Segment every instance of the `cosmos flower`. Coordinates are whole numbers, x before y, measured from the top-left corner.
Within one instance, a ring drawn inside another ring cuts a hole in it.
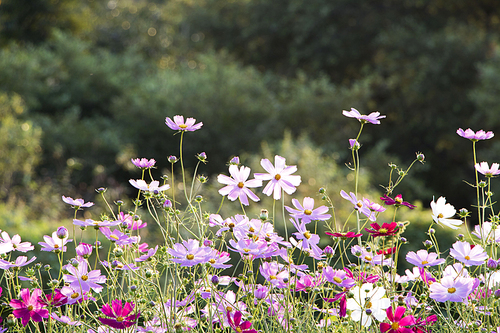
[[[173,117],[173,121],[170,117],[166,117],[165,122],[167,126],[173,130],[186,131],[194,131],[200,129],[203,125],[202,121],[201,123],[195,124],[196,120],[197,119],[191,118],[192,117],[188,118],[184,122],[184,117],[180,115],[177,115]]]
[[[336,233],[326,232],[324,233],[326,234],[334,237],[338,237],[342,239],[355,238],[362,236],[362,234],[358,234],[354,232],[350,231],[348,232],[344,233],[334,232]]]
[[[30,290],[26,288],[21,290],[19,297],[21,298],[21,300],[15,299],[10,300],[9,305],[14,309],[13,313],[16,318],[21,318],[21,322],[23,326],[27,325],[30,319],[36,322],[40,322],[43,321],[43,318],[48,318],[49,314],[48,310],[44,308],[42,304],[38,302],[38,297],[42,295],[42,289],[34,289],[30,296]]]
[[[153,181],[149,184],[147,184],[144,180],[140,179],[136,180],[131,179],[130,178],[129,183],[136,188],[143,191],[156,193],[170,189],[170,185],[166,184],[161,186],[159,186],[159,181]]]
[[[408,252],[406,256],[406,260],[410,263],[420,268],[431,266],[435,266],[444,263],[445,259],[442,258],[438,259],[438,253],[428,253],[426,250],[422,249],[416,252],[416,253],[412,251]]]
[[[0,259],[0,269],[4,269],[5,270],[11,268],[17,268],[25,266],[31,263],[35,260],[36,260],[36,257],[32,257],[29,261],[26,256],[20,256],[16,258],[15,262],[10,262],[3,259]]]
[[[158,249],[158,245],[157,244],[155,248],[148,249],[146,254],[143,255],[138,258],[135,259],[136,262],[142,262],[148,260],[153,256],[155,255]]]
[[[455,208],[451,204],[447,203],[445,197],[440,197],[436,202],[432,201],[430,204],[432,211],[432,215],[433,219],[436,223],[444,225],[449,227],[453,229],[458,229],[463,222],[462,220],[454,219],[449,218],[454,216],[456,212]]]
[[[462,278],[461,277],[455,278],[451,276],[444,276],[440,282],[435,282],[430,285],[430,293],[429,297],[439,302],[444,302],[448,301],[455,302],[464,302],[469,294],[472,292],[472,288],[474,283],[474,279]]]
[[[67,237],[63,238],[62,239],[58,237],[57,231],[53,232],[52,237],[45,235],[43,237],[45,241],[46,242],[39,242],[38,244],[42,246],[41,251],[45,251],[49,252],[53,251],[57,253],[61,251],[66,253],[67,247],[64,245],[68,243],[73,241]]]
[[[276,154],[275,159],[275,166],[267,159],[262,159],[260,163],[261,165],[268,173],[256,173],[254,178],[264,181],[270,180],[269,181],[262,192],[270,197],[273,193],[273,198],[278,201],[281,197],[281,191],[284,190],[287,194],[291,194],[296,191],[296,187],[300,185],[301,181],[301,177],[297,175],[291,175],[297,171],[297,166],[286,166],[286,159]]]
[[[56,321],[60,322],[67,325],[74,326],[79,326],[83,324],[79,321],[75,321],[71,320],[72,319],[67,316],[63,316],[65,315],[58,316],[56,313],[52,312],[51,314],[51,318]]]
[[[62,200],[66,203],[70,205],[76,209],[83,208],[87,208],[92,206],[95,204],[92,202],[87,202],[85,203],[83,199],[79,198],[80,199],[74,199],[70,197],[68,197],[62,196]]]
[[[413,332],[412,328],[408,327],[415,324],[415,319],[411,314],[403,318],[403,316],[406,310],[403,306],[399,306],[393,311],[392,307],[387,308],[386,312],[387,318],[391,323],[380,323],[380,331],[383,333],[387,332],[388,333],[411,333]]]
[[[500,174],[500,170],[499,169],[500,165],[497,163],[493,163],[491,167],[491,169],[489,166],[487,162],[483,162],[475,164],[475,169],[480,173],[484,175],[489,178],[496,175]]]
[[[107,227],[101,227],[99,229],[104,236],[114,243],[121,246],[133,244],[138,242],[139,238],[136,236],[130,236],[124,233],[117,229],[114,229],[112,232],[111,229]]]
[[[468,242],[460,241],[456,241],[452,246],[450,250],[450,255],[457,260],[461,262],[466,266],[477,266],[483,264],[488,257],[488,256],[484,250],[480,245],[475,245],[473,248]]]
[[[251,169],[242,165],[239,170],[237,165],[230,165],[229,168],[230,177],[220,174],[217,178],[218,182],[222,184],[227,185],[219,190],[219,193],[224,196],[227,195],[229,200],[235,201],[238,197],[243,205],[249,206],[248,197],[256,202],[260,200],[249,188],[259,187],[262,186],[262,180],[258,179],[247,180],[250,174]]]
[[[489,242],[500,242],[500,230],[497,228],[493,229],[492,224],[491,222],[483,222],[482,225],[476,225],[474,230],[476,230],[472,232],[472,234],[479,238]]]
[[[489,139],[493,137],[494,133],[491,131],[485,132],[484,130],[480,130],[476,132],[472,131],[469,127],[465,132],[462,128],[457,129],[457,134],[462,137],[469,139],[474,142],[476,141]]]
[[[384,196],[379,198],[387,205],[394,205],[397,207],[403,205],[411,209],[414,209],[416,206],[404,201],[403,202],[402,196],[401,194],[395,195],[397,196],[393,199],[386,194],[384,194]]]
[[[366,216],[372,221],[376,220],[375,214],[362,200],[358,200],[353,192],[350,192],[349,196],[344,190],[343,190],[341,190],[340,195],[345,199],[349,201],[354,205],[354,209],[358,210],[359,211]]]
[[[75,249],[78,256],[85,259],[88,259],[92,253],[93,248],[92,245],[85,243],[80,243]]]
[[[107,221],[109,220],[100,221],[89,219],[84,220],[86,221],[77,220],[79,219],[73,219],[73,224],[82,227],[80,228],[93,227],[97,230],[101,227],[106,227],[119,225],[122,222],[118,220],[116,221]]]
[[[184,240],[183,239],[182,244],[178,243],[174,244],[172,249],[168,249],[167,251],[172,257],[173,255],[172,261],[178,263],[183,267],[191,267],[196,265],[200,263],[204,263],[208,261],[208,256],[212,249],[208,247],[200,247],[199,241],[192,239]]]
[[[154,167],[155,163],[156,163],[155,159],[151,159],[149,160],[145,158],[141,158],[143,159],[135,158],[137,159],[131,159],[131,161],[134,165],[135,166],[141,169],[148,169]]]
[[[380,112],[373,112],[368,115],[361,115],[356,109],[352,108],[351,107],[351,111],[345,111],[344,109],[343,114],[344,116],[358,119],[361,123],[366,123],[368,122],[374,124],[380,124],[380,119],[386,118],[385,114],[384,116],[383,114],[381,117]]]
[[[370,224],[371,228],[372,229],[366,228],[365,229],[366,231],[372,235],[372,237],[385,236],[390,236],[395,235],[398,231],[397,223],[396,222],[392,222],[390,223],[383,223],[381,227],[376,223],[374,223]]]
[[[31,243],[27,242],[22,242],[20,236],[16,234],[11,239],[7,232],[3,231],[1,234],[0,243],[0,254],[8,253],[15,250],[26,253],[34,249],[34,247]]]
[[[326,266],[328,267],[324,267],[322,272],[327,281],[333,283],[341,288],[345,288],[349,289],[353,287],[356,283],[354,279],[350,278],[345,270],[336,270],[331,267],[332,266]]]
[[[76,291],[80,291],[80,295],[93,289],[97,293],[101,292],[103,288],[100,284],[106,283],[106,276],[102,275],[101,274],[100,270],[96,270],[88,271],[88,264],[86,260],[81,260],[76,262],[76,267],[70,263],[63,267],[68,271],[69,274],[64,274],[63,277],[64,281],[68,283],[71,288]]]
[[[130,314],[133,310],[135,306],[133,302],[125,302],[125,305],[122,305],[122,300],[113,300],[111,306],[108,304],[104,304],[101,310],[103,314],[109,318],[98,317],[99,320],[105,325],[112,327],[112,328],[123,329],[130,327],[136,324],[137,320],[140,315],[140,312],[134,314]]]
[[[328,207],[324,206],[324,205],[314,209],[314,199],[306,196],[303,200],[303,205],[301,205],[299,201],[295,199],[292,199],[292,203],[296,209],[291,208],[285,205],[285,207],[292,217],[297,219],[301,219],[302,222],[307,223],[312,221],[327,220],[332,217],[330,214],[326,214],[328,211]]]
[[[227,311],[227,316],[229,325],[235,332],[240,333],[257,333],[257,330],[253,329],[250,329],[252,323],[248,321],[242,321],[242,314],[240,311],[236,311],[232,315],[231,311]]]
[[[368,328],[372,322],[372,317],[379,321],[383,321],[386,317],[386,309],[392,305],[390,299],[385,297],[385,289],[381,287],[374,287],[374,285],[370,283],[364,283],[361,287],[357,286],[352,289],[353,297],[347,300],[347,309],[351,310],[351,319],[357,322],[361,321],[361,325]]]

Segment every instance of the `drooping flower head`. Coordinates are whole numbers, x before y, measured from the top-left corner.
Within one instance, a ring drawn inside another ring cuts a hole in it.
[[[500,174],[500,170],[499,169],[500,165],[497,163],[493,163],[491,167],[491,169],[489,166],[487,162],[483,162],[475,164],[475,169],[480,173],[484,175],[489,178],[497,175]]]
[[[361,123],[366,123],[368,122],[374,124],[380,124],[380,120],[378,119],[382,119],[386,117],[385,115],[380,115],[380,112],[373,112],[368,115],[361,115],[356,109],[352,108],[351,107],[351,111],[345,111],[344,109],[343,114],[344,116],[358,119]]]
[[[111,306],[108,304],[103,305],[102,309],[102,313],[109,318],[98,317],[99,320],[104,324],[113,328],[124,329],[132,326],[136,323],[137,319],[140,315],[140,312],[134,314],[130,314],[133,310],[135,306],[133,302],[126,302],[125,305],[122,305],[122,300],[113,300]]]
[[[404,201],[403,202],[402,196],[401,194],[395,195],[397,196],[393,199],[386,194],[384,194],[384,196],[379,198],[387,205],[394,205],[397,207],[403,205],[411,209],[414,209],[416,206]]]
[[[495,134],[491,131],[485,132],[484,130],[480,130],[476,132],[472,131],[469,127],[465,132],[462,128],[457,129],[457,134],[462,137],[466,138],[474,142],[481,140],[491,139],[494,135]]]
[[[180,115],[177,115],[173,117],[173,121],[170,117],[166,117],[165,121],[167,126],[173,130],[186,131],[194,131],[200,129],[203,125],[202,121],[201,123],[195,124],[196,120],[193,118],[188,118],[184,122],[184,117]]]
[[[297,166],[286,166],[286,159],[276,154],[275,159],[275,166],[267,159],[261,159],[261,166],[269,173],[256,173],[254,178],[264,181],[270,180],[262,192],[270,197],[273,193],[273,198],[278,201],[281,197],[281,190],[284,190],[287,194],[291,194],[296,191],[296,187],[300,185],[301,181],[301,177],[298,175],[291,175],[297,171]]]
[[[260,200],[250,189],[251,188],[258,187],[262,186],[262,180],[258,179],[247,180],[250,174],[250,168],[242,166],[238,169],[238,165],[230,165],[229,168],[230,177],[220,174],[217,179],[219,183],[227,185],[219,190],[219,193],[224,196],[227,195],[229,200],[234,201],[238,198],[240,199],[241,203],[248,206],[249,204],[248,197],[256,202]]]
[[[432,215],[433,219],[436,223],[444,225],[449,227],[453,229],[458,229],[463,222],[462,220],[454,219],[449,218],[455,216],[456,210],[451,204],[447,203],[445,197],[440,197],[436,202],[432,201],[430,204],[432,211]]]

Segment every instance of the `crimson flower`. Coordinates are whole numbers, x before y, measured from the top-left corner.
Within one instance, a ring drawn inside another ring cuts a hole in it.
[[[333,233],[329,232],[325,232],[325,234],[335,237],[338,237],[344,240],[350,238],[356,238],[362,236],[362,234],[357,234],[354,232],[350,231],[346,233],[339,233],[337,232]]]
[[[34,289],[31,295],[29,289],[26,288],[21,290],[20,295],[21,300],[13,299],[10,302],[10,306],[14,309],[13,314],[16,318],[21,318],[21,322],[23,326],[26,326],[31,318],[36,322],[41,322],[44,318],[48,318],[49,314],[48,310],[43,308],[42,304],[38,302],[38,298],[42,295],[42,289]]]
[[[377,250],[377,254],[382,254],[386,256],[391,256],[391,255],[396,253],[396,247],[388,247],[390,248],[379,250]]]
[[[420,318],[419,317],[414,325],[413,329],[415,333],[428,333],[432,331],[426,327],[433,325],[434,322],[438,320],[436,315],[432,315],[424,319]]]
[[[411,326],[415,324],[415,319],[411,314],[403,318],[403,316],[406,310],[404,307],[400,306],[393,312],[392,306],[386,309],[387,319],[392,323],[380,323],[380,329],[382,333],[388,332],[389,333],[411,333],[413,332],[412,328],[405,327],[407,326]]]
[[[108,304],[103,305],[102,310],[103,314],[110,318],[98,318],[102,323],[109,326],[113,328],[122,329],[127,328],[136,324],[137,319],[140,315],[140,312],[132,315],[129,315],[133,310],[135,306],[133,302],[126,302],[122,308],[122,300],[113,300],[111,306]]]
[[[253,329],[249,329],[252,324],[251,322],[247,321],[241,321],[242,315],[240,311],[235,311],[234,315],[233,313],[232,315],[231,311],[227,311],[227,314],[228,322],[231,328],[235,331],[239,333],[257,333],[257,330]]]
[[[403,202],[402,196],[401,194],[395,195],[397,196],[393,199],[388,196],[386,194],[382,197],[379,198],[387,205],[394,205],[397,207],[401,206],[401,205],[409,207],[410,209],[414,209],[416,206],[404,201]]]
[[[374,237],[383,236],[391,236],[397,233],[398,231],[397,223],[396,222],[393,222],[389,223],[383,223],[380,227],[377,223],[373,223],[370,225],[372,229],[366,228],[364,229]]]
[[[59,289],[55,289],[53,293],[38,297],[38,302],[42,304],[43,305],[53,307],[59,307],[67,303],[68,299]]]

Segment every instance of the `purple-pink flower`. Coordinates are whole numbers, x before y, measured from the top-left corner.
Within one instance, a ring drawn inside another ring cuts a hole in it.
[[[0,259],[0,269],[7,269],[16,267],[17,268],[25,266],[31,263],[35,260],[36,260],[36,257],[32,257],[29,261],[26,256],[20,256],[16,258],[15,262],[10,262],[3,259]]]
[[[92,206],[95,204],[92,202],[87,202],[85,203],[83,199],[80,198],[76,199],[69,197],[62,196],[62,200],[66,203],[77,209],[82,208],[87,208]]]
[[[219,190],[219,193],[223,196],[227,195],[229,200],[235,201],[238,197],[243,205],[249,206],[248,197],[256,202],[260,200],[249,188],[259,187],[262,186],[262,180],[257,179],[247,180],[250,175],[250,168],[243,166],[241,166],[239,170],[237,165],[229,165],[229,172],[231,177],[221,174],[217,178],[218,182],[222,184],[227,185]]]
[[[397,196],[393,199],[386,194],[384,194],[384,196],[379,198],[387,205],[395,205],[396,207],[400,207],[398,206],[402,205],[409,207],[407,208],[414,209],[416,206],[407,202],[403,201],[402,196],[401,194],[395,195]]]
[[[344,116],[358,119],[361,123],[365,123],[368,122],[374,124],[380,124],[380,120],[378,119],[382,119],[386,117],[385,115],[380,115],[380,112],[373,112],[368,115],[361,115],[356,109],[352,108],[351,107],[351,111],[345,111],[344,109],[343,114]]]
[[[441,264],[445,262],[445,259],[442,258],[438,259],[438,254],[436,253],[429,253],[425,250],[422,249],[416,252],[416,253],[412,251],[408,252],[406,256],[406,260],[410,263],[420,268],[431,266],[435,266]]]
[[[155,159],[151,159],[149,160],[145,158],[140,158],[142,159],[137,158],[135,159],[131,159],[131,162],[137,167],[141,169],[147,169],[152,168],[155,164],[156,163]]]
[[[371,210],[363,200],[358,200],[353,192],[352,192],[348,195],[343,189],[340,193],[340,194],[343,198],[351,202],[354,206],[354,208],[369,218],[369,220],[374,221],[376,220],[375,212]]]
[[[15,250],[22,252],[28,252],[34,249],[34,247],[31,243],[27,242],[22,242],[20,236],[16,234],[11,239],[7,232],[3,231],[1,234],[0,243],[0,254],[4,254]]]
[[[485,132],[484,130],[480,130],[476,132],[475,132],[469,128],[465,131],[461,128],[457,129],[457,134],[462,137],[469,139],[472,141],[476,141],[489,139],[493,137],[494,133],[491,131]]]
[[[109,318],[105,318],[99,317],[98,318],[102,323],[113,328],[124,329],[132,326],[136,324],[137,320],[140,315],[140,312],[134,314],[130,314],[133,310],[135,306],[133,302],[125,302],[125,305],[122,305],[122,300],[113,300],[111,306],[108,304],[103,305],[102,309],[102,313]]]
[[[455,302],[464,302],[469,294],[472,292],[473,285],[474,283],[474,279],[464,278],[459,277],[455,278],[451,276],[444,276],[440,282],[435,282],[430,285],[430,293],[429,297],[439,302],[444,302],[448,301]]]
[[[258,332],[254,329],[250,329],[252,323],[248,321],[242,321],[242,314],[240,311],[236,311],[232,315],[231,311],[227,311],[226,315],[227,315],[229,325],[235,332],[240,333],[256,333]]]
[[[23,326],[27,325],[30,319],[36,322],[41,322],[44,318],[48,318],[49,314],[48,310],[42,307],[44,306],[38,302],[38,297],[43,294],[41,289],[34,289],[30,296],[30,290],[26,288],[21,290],[20,295],[21,300],[16,299],[12,299],[9,304],[14,309],[13,313],[16,318],[21,318],[21,322]]]
[[[204,263],[208,261],[208,256],[213,249],[206,247],[200,247],[199,241],[193,239],[183,240],[182,244],[178,243],[174,244],[172,249],[168,249],[167,251],[172,257],[173,255],[172,261],[178,263],[183,267],[191,267],[196,265],[200,263]]]
[[[301,181],[301,177],[298,175],[291,175],[297,171],[297,166],[286,166],[286,159],[276,154],[275,159],[275,166],[267,159],[261,159],[261,166],[269,173],[256,173],[254,178],[264,181],[269,181],[262,192],[270,197],[272,193],[274,200],[279,200],[281,197],[281,192],[282,190],[288,194],[291,194],[296,191],[296,187],[300,185]]]
[[[92,289],[97,293],[101,292],[103,288],[100,284],[106,283],[106,276],[102,275],[101,274],[100,270],[96,270],[88,271],[88,264],[86,260],[81,260],[76,262],[76,267],[71,264],[68,264],[64,267],[68,273],[63,275],[63,278],[65,282],[69,283],[69,285],[73,290],[78,291],[82,294],[89,291]]]
[[[490,177],[500,174],[500,170],[499,169],[500,165],[497,163],[493,163],[491,167],[491,169],[489,166],[487,162],[483,162],[475,164],[475,169],[480,173],[484,175],[489,178]]]
[[[457,260],[461,262],[466,266],[477,266],[482,264],[488,259],[488,255],[480,245],[471,246],[468,242],[460,241],[456,241],[452,246],[450,250],[450,255]]]
[[[308,223],[312,221],[323,220],[327,220],[332,217],[330,214],[326,214],[328,211],[328,207],[324,206],[324,205],[314,209],[314,199],[306,196],[303,200],[303,205],[296,199],[292,199],[292,203],[296,209],[291,208],[287,206],[284,206],[293,218],[300,219],[303,223]]]
[[[45,251],[49,252],[53,251],[57,253],[61,252],[66,252],[67,248],[65,245],[69,242],[72,242],[72,240],[67,238],[68,237],[62,238],[58,237],[58,232],[56,231],[52,233],[52,237],[50,236],[44,235],[43,237],[45,241],[46,242],[39,242],[38,244],[42,246],[41,251]]]
[[[166,184],[161,186],[159,186],[159,181],[153,181],[149,184],[147,184],[144,180],[140,179],[136,180],[130,179],[129,182],[131,185],[140,190],[147,192],[151,192],[156,193],[170,189],[170,185]]]
[[[380,323],[380,331],[383,333],[387,332],[388,333],[412,333],[413,331],[411,327],[413,325],[416,323],[414,316],[410,315],[403,317],[405,313],[406,309],[402,306],[398,306],[394,312],[392,307],[387,308],[386,312],[387,318],[391,323]]]
[[[170,117],[166,117],[166,118],[165,122],[167,126],[173,130],[186,131],[194,131],[199,129],[203,126],[202,122],[195,124],[196,120],[197,119],[191,118],[192,117],[188,118],[184,121],[184,117],[180,115],[177,115],[173,117],[173,121]]]
[[[129,245],[135,243],[137,243],[139,239],[137,236],[130,236],[124,233],[117,229],[111,231],[110,228],[106,227],[102,227],[99,229],[103,235],[111,241],[118,245],[122,246]]]

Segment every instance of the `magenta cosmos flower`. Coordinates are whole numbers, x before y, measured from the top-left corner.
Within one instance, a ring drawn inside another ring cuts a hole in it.
[[[380,331],[383,333],[387,332],[388,333],[411,333],[414,331],[410,327],[416,323],[415,318],[411,315],[404,317],[403,316],[406,310],[404,307],[400,306],[393,312],[392,306],[386,309],[387,318],[391,323],[380,323]]]
[[[352,108],[351,107],[351,111],[345,111],[344,109],[343,114],[344,116],[358,119],[361,123],[365,123],[368,122],[374,124],[380,124],[380,120],[378,119],[382,119],[386,117],[385,115],[380,116],[380,112],[373,112],[368,115],[361,115],[356,109]]]
[[[351,238],[356,238],[362,236],[362,234],[358,234],[354,232],[350,231],[345,233],[334,232],[336,233],[326,232],[324,233],[333,237],[337,237],[342,239],[345,240]]]
[[[287,206],[284,206],[293,218],[300,219],[303,223],[308,223],[312,221],[327,220],[331,218],[331,214],[326,214],[328,211],[328,207],[324,206],[321,206],[315,209],[314,208],[314,199],[306,196],[303,200],[303,205],[301,205],[299,201],[295,199],[292,199],[292,203],[296,209],[291,208]]]
[[[275,166],[267,159],[261,159],[261,166],[269,173],[256,173],[254,178],[264,181],[270,180],[262,192],[270,197],[273,193],[273,198],[278,201],[281,197],[281,190],[284,190],[287,194],[291,194],[296,191],[296,187],[300,185],[301,181],[301,177],[297,175],[291,175],[297,171],[297,166],[286,166],[286,159],[277,155],[275,157]]]
[[[412,251],[408,252],[406,256],[406,260],[410,263],[420,268],[431,266],[435,266],[444,263],[446,259],[440,258],[436,258],[438,257],[437,253],[429,253],[425,250],[422,249],[416,252],[416,253]]]
[[[229,325],[235,332],[242,333],[256,333],[258,332],[254,329],[250,329],[252,323],[248,321],[242,321],[242,314],[240,311],[236,311],[232,315],[231,311],[227,311],[227,316]]]
[[[456,133],[460,136],[471,140],[472,141],[476,141],[489,139],[493,137],[494,133],[491,131],[485,132],[484,130],[480,130],[476,132],[472,131],[469,127],[465,132],[462,128],[459,128]]]
[[[124,329],[134,325],[141,312],[134,314],[130,314],[133,310],[135,306],[133,302],[126,302],[124,306],[122,306],[122,300],[113,300],[111,306],[108,304],[103,305],[102,310],[103,314],[111,318],[105,318],[99,317],[98,319],[104,324],[113,328]]]
[[[42,296],[42,290],[38,289],[34,289],[30,296],[30,290],[26,288],[21,290],[20,295],[21,300],[12,299],[9,304],[14,309],[13,313],[16,318],[21,318],[21,322],[23,326],[26,326],[31,318],[36,322],[41,322],[44,318],[48,318],[49,314],[48,310],[43,308],[43,305],[38,302],[38,297]]]
[[[472,247],[468,242],[456,241],[450,250],[450,255],[457,260],[461,262],[466,266],[477,266],[483,264],[488,257],[488,256],[484,250],[480,245],[476,245]]]
[[[250,174],[251,169],[242,165],[239,170],[237,165],[230,165],[229,168],[230,177],[220,174],[217,178],[218,182],[228,186],[226,186],[219,190],[219,193],[224,196],[227,195],[229,200],[234,201],[238,198],[240,199],[241,203],[248,206],[249,204],[248,197],[256,202],[260,200],[249,188],[259,187],[262,186],[262,180],[258,179],[247,180]]]
[[[131,162],[137,167],[141,169],[147,169],[152,168],[155,164],[156,163],[155,159],[151,159],[149,160],[145,158],[140,158],[142,159],[137,158],[135,159],[131,159]]]
[[[496,175],[500,174],[500,170],[499,169],[500,165],[497,163],[493,163],[491,167],[491,169],[489,166],[487,162],[483,162],[475,164],[475,169],[480,173],[484,175],[489,178]]]
[[[170,117],[166,117],[166,121],[165,122],[167,126],[173,130],[186,131],[194,131],[200,129],[203,125],[202,121],[201,123],[195,124],[196,120],[193,118],[188,118],[184,122],[184,117],[180,115],[177,115],[173,117],[173,121]]]
[[[394,199],[393,199],[386,194],[382,197],[379,198],[387,205],[394,205],[397,207],[403,205],[411,209],[414,209],[416,206],[404,201],[403,202],[402,195],[400,194],[396,195]]]
[[[372,237],[385,236],[390,236],[395,235],[398,231],[399,229],[396,222],[392,222],[390,223],[383,223],[381,227],[376,223],[374,223],[370,224],[371,228],[365,228],[366,231],[371,234]]]
[[[68,197],[62,196],[62,200],[66,203],[70,205],[75,208],[87,208],[92,206],[95,204],[92,202],[87,202],[85,203],[83,199],[79,198],[80,199],[74,199],[70,197]]]

